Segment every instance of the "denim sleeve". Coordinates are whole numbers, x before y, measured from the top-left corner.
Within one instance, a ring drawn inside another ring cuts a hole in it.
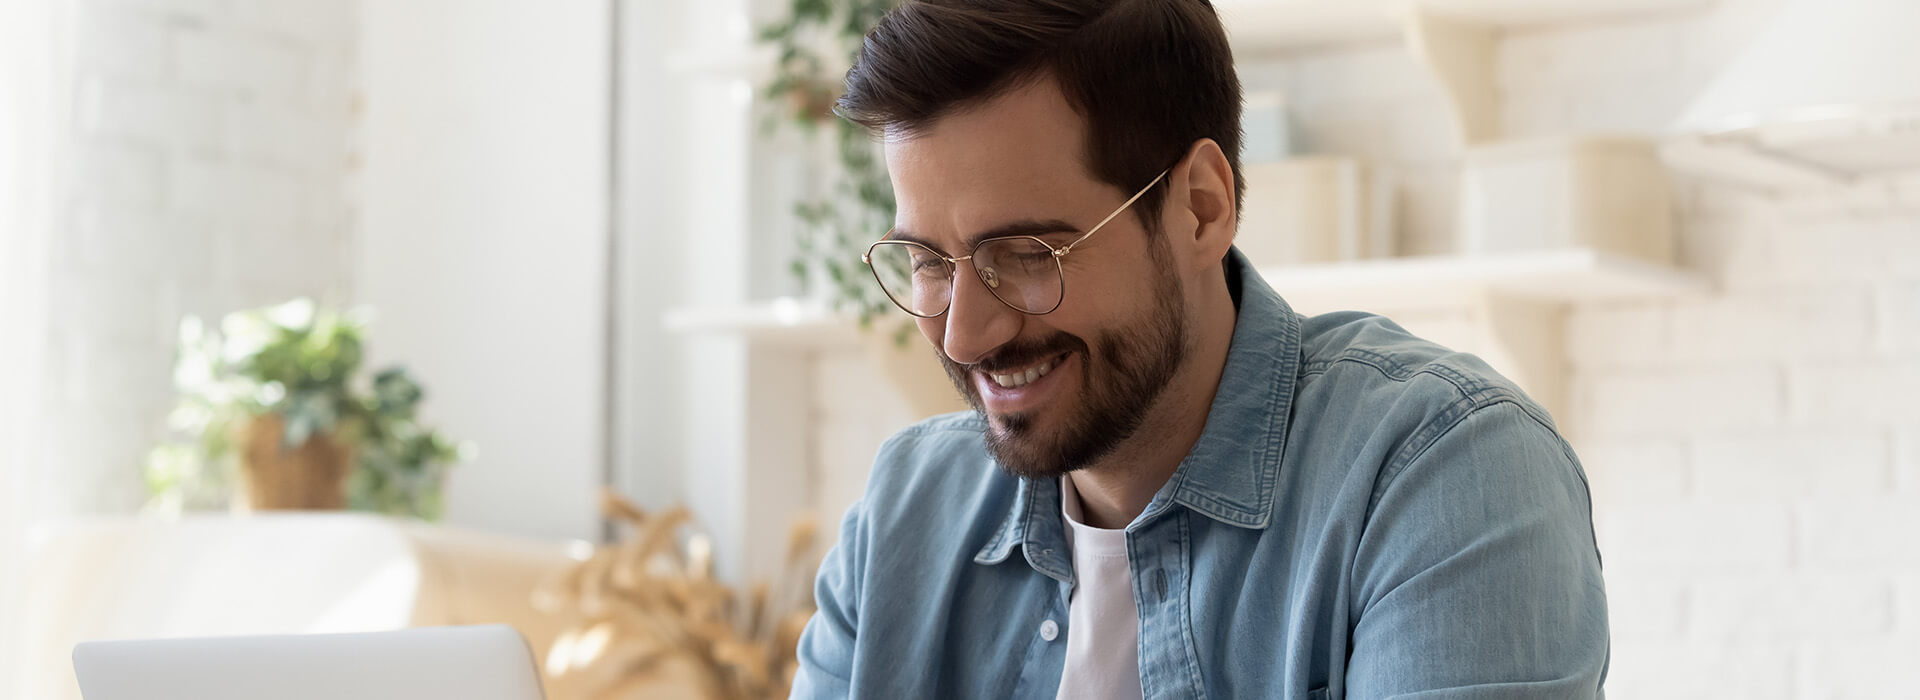
[[[790,698],[848,698],[851,694],[851,683],[865,554],[865,534],[862,526],[864,507],[862,501],[853,504],[843,518],[838,540],[825,556],[815,582],[816,612],[808,622],[799,640],[797,652],[799,665],[791,687]]]
[[[1354,563],[1353,636],[1346,681],[1348,698],[1600,698],[1609,655],[1606,603],[1585,477],[1570,449],[1554,431],[1516,403],[1501,402],[1472,410],[1422,450],[1417,442],[1383,472]]]

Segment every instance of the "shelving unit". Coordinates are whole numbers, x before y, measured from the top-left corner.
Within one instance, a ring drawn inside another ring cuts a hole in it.
[[[1489,142],[1501,136],[1496,85],[1495,47],[1501,31],[1514,28],[1678,13],[1710,6],[1713,0],[1222,0],[1215,2],[1239,60],[1258,59],[1326,46],[1398,40],[1441,88],[1449,103],[1460,144],[1466,146]]]
[[[1704,279],[1679,269],[1584,249],[1532,253],[1378,260],[1262,269],[1262,274],[1298,309],[1309,314],[1346,308],[1387,313],[1442,310],[1465,311],[1478,335],[1461,348],[1481,355],[1555,413],[1562,411],[1563,317],[1569,302],[1668,297],[1703,292],[1710,287]],[[1465,151],[1497,144],[1503,136],[1497,89],[1497,47],[1501,32],[1515,28],[1683,13],[1711,6],[1708,0],[1216,0],[1238,59],[1257,59],[1339,44],[1397,41],[1438,86],[1447,101],[1457,143]]]
[[[1562,410],[1561,363],[1563,343],[1557,319],[1571,303],[1667,299],[1709,293],[1713,285],[1698,274],[1587,249],[1575,249],[1481,256],[1443,256],[1258,268],[1260,274],[1298,311],[1310,315],[1349,308],[1386,314],[1461,310],[1474,320],[1482,335],[1471,349],[1517,381],[1552,412]],[[662,321],[669,331],[690,335],[723,335],[745,339],[757,345],[795,350],[855,349],[861,344],[857,322],[814,301],[784,298],[735,307],[684,308],[667,314]]]
[[[1913,66],[1920,62],[1920,45],[1913,42],[1911,28],[1920,22],[1920,3],[1868,0],[1795,0],[1781,4],[1763,29],[1708,83],[1674,125],[1665,155],[1674,166],[1719,182],[1775,195],[1886,184],[1920,175],[1920,83],[1914,80]]]
[[[690,370],[702,379],[686,420],[691,432],[709,437],[689,448],[688,459],[701,465],[687,483],[715,494],[710,510],[728,515],[738,540],[777,529],[772,524],[803,505],[834,515],[859,494],[871,448],[920,411],[889,377],[872,336],[818,300],[782,299],[735,305],[687,307],[666,312],[659,321],[686,341]],[[1468,320],[1447,342],[1484,358],[1556,413],[1562,411],[1563,319],[1569,304],[1675,297],[1707,292],[1711,284],[1694,273],[1588,250],[1537,253],[1388,259],[1259,269],[1294,307],[1307,314],[1346,308],[1380,312]],[[1461,149],[1498,141],[1503,135],[1495,89],[1497,45],[1502,31],[1522,27],[1685,12],[1714,4],[1707,0],[1216,0],[1238,59],[1252,61],[1346,43],[1388,43],[1401,46],[1441,86]],[[759,82],[772,59],[764,50],[725,43],[675,54],[664,69],[674,77],[702,86],[716,103]],[[932,358],[917,347],[909,361],[938,371]]]
[[[1663,299],[1710,292],[1712,286],[1705,278],[1694,273],[1585,249],[1481,256],[1440,256],[1259,268],[1260,273],[1296,310],[1310,314],[1346,309],[1377,311],[1428,311],[1470,307],[1490,295],[1521,302],[1548,304]],[[818,348],[857,345],[857,323],[817,302],[789,297],[740,306],[680,308],[664,316],[662,325],[672,332],[691,335],[730,334],[775,346]]]

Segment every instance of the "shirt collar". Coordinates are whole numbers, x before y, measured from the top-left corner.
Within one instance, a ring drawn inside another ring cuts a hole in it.
[[[1225,265],[1230,285],[1235,285],[1240,304],[1226,364],[1201,436],[1174,474],[1129,527],[1130,531],[1152,521],[1177,504],[1225,524],[1263,530],[1270,523],[1301,359],[1302,320],[1253,268],[1237,247],[1229,252]],[[1005,560],[1014,544],[1022,544],[1033,568],[1068,582],[1072,566],[1063,553],[1058,479],[1022,480],[1014,503],[1000,527],[974,560],[988,565]]]

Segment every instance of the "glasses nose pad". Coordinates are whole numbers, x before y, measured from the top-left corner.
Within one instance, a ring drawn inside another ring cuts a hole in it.
[[[995,268],[990,266],[979,268],[979,273],[982,280],[989,288],[996,290],[1000,284],[1000,279]]]

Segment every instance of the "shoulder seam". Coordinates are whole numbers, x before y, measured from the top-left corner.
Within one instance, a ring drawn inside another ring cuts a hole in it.
[[[1323,374],[1337,364],[1348,363],[1373,368],[1388,380],[1401,383],[1410,382],[1422,374],[1428,374],[1446,382],[1454,388],[1458,400],[1489,403],[1504,398],[1518,398],[1508,388],[1491,382],[1474,381],[1455,367],[1437,360],[1410,368],[1384,355],[1365,350],[1350,349],[1338,357],[1327,360],[1320,360],[1304,365],[1300,376]]]
[[[1527,418],[1544,429],[1559,442],[1560,451],[1577,465],[1577,461],[1568,444],[1549,420],[1543,420],[1532,407],[1509,392],[1501,391],[1497,395],[1478,399],[1464,396],[1450,405],[1416,434],[1414,442],[1396,454],[1382,471],[1370,496],[1366,518],[1371,518],[1380,497],[1412,463],[1416,462],[1432,447],[1472,416],[1502,405],[1511,405]]]

